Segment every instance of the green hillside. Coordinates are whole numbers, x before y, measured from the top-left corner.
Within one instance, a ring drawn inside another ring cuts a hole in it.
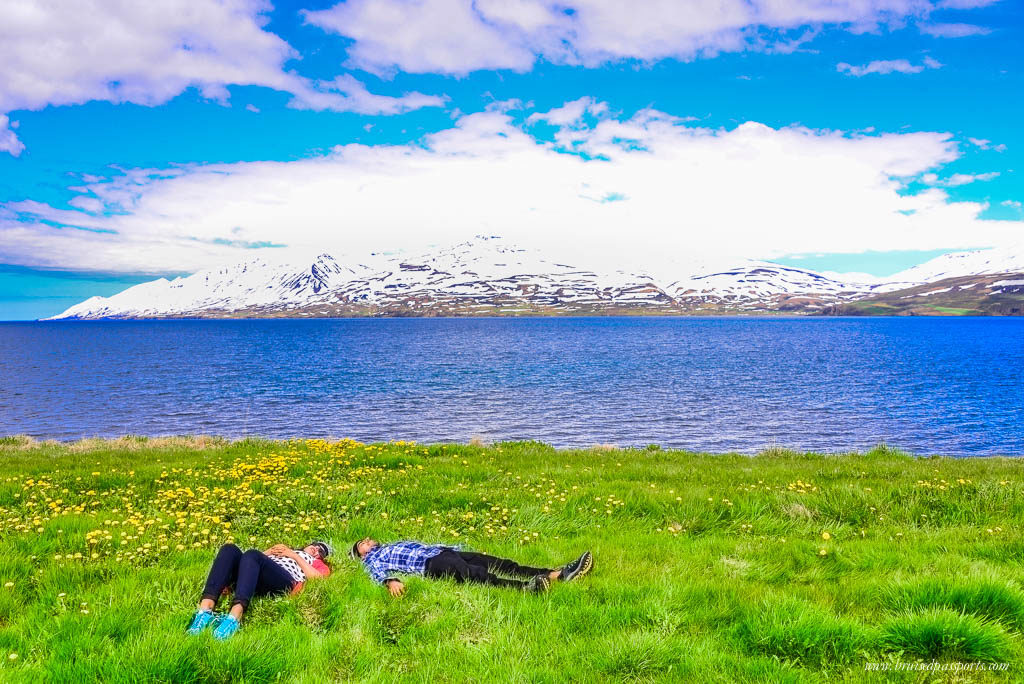
[[[833,313],[844,315],[1024,315],[1024,274],[1020,273],[956,277],[896,291],[877,295],[833,307]]]

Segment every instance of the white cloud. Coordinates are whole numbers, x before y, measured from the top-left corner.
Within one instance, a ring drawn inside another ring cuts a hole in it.
[[[70,199],[69,204],[74,207],[89,212],[102,212],[106,208],[103,202],[97,198],[86,195],[80,195]],[[87,189],[82,189],[87,192]]]
[[[911,64],[907,59],[887,60],[875,60],[866,65],[854,65],[844,62],[837,64],[837,71],[857,77],[873,74],[888,74],[896,72],[907,74],[916,74],[928,69],[937,69],[943,66],[940,62],[930,57],[926,56],[920,65]]]
[[[1024,209],[1024,203],[1014,200],[1005,200],[1000,203],[1004,206],[1015,209],[1020,210]]]
[[[958,157],[958,146],[948,133],[861,134],[793,127],[776,129],[751,121],[730,130],[699,127],[658,111],[644,110],[624,120],[604,112],[589,126],[572,120],[559,134],[582,154],[565,153],[565,142],[543,142],[515,124],[508,113],[489,111],[459,117],[454,126],[405,145],[340,145],[327,155],[290,162],[256,162],[128,171],[108,181],[85,181],[81,198],[66,210],[31,201],[0,205],[0,262],[66,268],[148,272],[192,270],[253,255],[217,242],[280,244],[349,254],[458,241],[478,233],[499,234],[567,260],[624,265],[700,255],[769,256],[791,253],[972,247],[1001,244],[1021,228],[1016,222],[979,220],[984,204],[952,201],[939,187],[909,196],[900,193],[910,179],[935,172]]]
[[[588,113],[595,117],[607,112],[607,104],[597,102],[591,97],[583,97],[574,101],[568,102],[562,106],[543,113],[533,113],[526,120],[530,123],[545,121],[552,125],[561,127],[578,125],[582,123],[584,115]]]
[[[955,173],[947,178],[941,179],[936,174],[932,173],[924,174],[921,179],[925,184],[946,187],[957,187],[975,182],[992,180],[999,176],[1000,172],[987,172],[989,173],[973,174]]]
[[[934,37],[943,38],[954,38],[988,34],[992,31],[985,27],[970,24],[960,23],[945,23],[927,24],[928,23],[919,25],[921,32]]]
[[[92,100],[158,105],[194,86],[210,99],[227,100],[229,84],[262,86],[294,94],[294,106],[366,113],[393,113],[414,107],[437,105],[439,100],[415,93],[397,99],[370,94],[349,75],[340,82],[318,88],[283,65],[299,55],[280,37],[263,29],[269,4],[261,0],[165,0],[141,3],[133,0],[57,0],[46,2],[0,2],[0,115],[16,110],[37,110],[49,105],[79,104]],[[17,155],[23,148],[4,118],[0,118],[0,149]]]
[[[820,27],[837,27],[861,34],[881,27],[898,28],[911,22],[929,26],[933,32],[962,32],[968,29],[926,23],[938,4],[933,0],[680,0],[648,0],[632,3],[619,0],[346,0],[326,10],[304,12],[307,22],[355,41],[348,49],[350,65],[385,76],[397,70],[461,75],[484,69],[530,70],[538,58],[559,64],[594,66],[627,58],[648,61],[670,58],[689,60],[706,55],[747,50],[791,52],[813,38]]]
[[[529,70],[534,62],[534,52],[529,48],[522,27],[523,18],[498,10],[498,21],[492,23],[483,12],[484,8],[493,9],[493,4],[484,4],[478,9],[468,0],[350,0],[326,10],[302,12],[307,21],[319,27],[352,38],[357,42],[348,49],[349,65],[379,74],[394,73],[395,67],[413,72],[464,73],[471,70],[508,68],[523,71]],[[556,17],[540,17],[541,24]],[[530,8],[533,2],[516,3]]]
[[[370,93],[364,84],[349,74],[343,74],[330,81],[318,81],[314,86],[297,95],[290,105],[295,108],[319,111],[351,111],[364,114],[398,114],[424,107],[439,107],[444,105],[446,98],[414,92],[398,97],[383,96]]]
[[[998,152],[1002,152],[1006,151],[1007,147],[1006,145],[1001,143],[993,145],[991,140],[975,138],[968,138],[969,142],[973,144],[980,149],[985,150],[991,149]]]
[[[9,117],[4,114],[0,113],[0,151],[9,153],[15,156],[20,155],[24,148],[23,144],[17,137],[10,125]]]
[[[1001,0],[940,0],[937,6],[941,9],[973,9],[995,4]]]

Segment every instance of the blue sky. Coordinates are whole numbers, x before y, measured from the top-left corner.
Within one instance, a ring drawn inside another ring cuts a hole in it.
[[[835,2],[824,14],[811,0],[678,2],[669,13],[615,2],[404,0],[263,3],[247,0],[219,3],[171,1],[80,18],[74,6],[39,5],[36,20],[0,15],[0,127],[0,314],[0,320],[49,316],[88,296],[109,294],[154,275],[178,274],[283,248],[318,248],[356,254],[373,249],[411,249],[489,232],[586,260],[620,256],[622,226],[630,226],[632,259],[641,264],[647,254],[726,255],[766,258],[817,269],[889,275],[946,251],[1005,245],[1024,238],[1024,135],[1018,122],[1024,107],[1024,7],[1008,0],[881,0],[877,3]],[[112,26],[127,38],[105,41]]]

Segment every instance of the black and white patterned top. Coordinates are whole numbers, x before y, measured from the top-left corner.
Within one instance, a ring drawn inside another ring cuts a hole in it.
[[[296,584],[305,582],[307,578],[301,568],[293,559],[281,556],[271,555],[270,558],[288,572]],[[295,550],[296,553],[306,561],[309,565],[313,565],[314,559],[312,556],[301,550]]]

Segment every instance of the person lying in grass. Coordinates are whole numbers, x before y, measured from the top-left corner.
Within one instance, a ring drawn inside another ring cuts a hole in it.
[[[222,640],[232,636],[239,628],[240,620],[252,597],[298,593],[309,579],[329,576],[331,570],[324,561],[331,553],[331,547],[324,541],[314,541],[301,550],[278,544],[262,552],[256,549],[243,552],[234,544],[226,544],[221,547],[210,569],[200,602],[187,630],[187,634],[198,634],[214,622],[214,638]],[[215,618],[213,611],[219,599],[233,584],[234,592],[229,613],[223,617]]]
[[[587,574],[593,566],[592,554],[588,551],[569,563],[557,569],[527,567],[510,560],[442,545],[430,545],[415,541],[401,541],[383,545],[371,538],[364,538],[354,544],[349,554],[352,558],[359,559],[372,579],[387,587],[392,596],[399,597],[405,592],[404,584],[393,574],[398,573],[418,575],[430,578],[452,577],[456,582],[472,582],[513,588],[538,593],[546,591],[554,581],[569,581]],[[528,579],[524,581],[498,576],[495,572]]]

